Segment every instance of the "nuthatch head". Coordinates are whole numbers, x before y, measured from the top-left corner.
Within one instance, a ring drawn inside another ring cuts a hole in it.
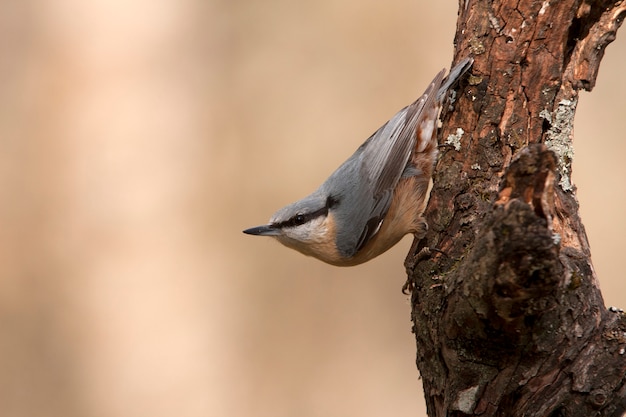
[[[363,143],[318,189],[308,196],[277,211],[271,218],[268,224],[244,230],[246,234],[274,237],[284,245],[333,265],[342,266],[356,265],[368,261],[394,246],[405,234],[412,233],[419,239],[426,234],[427,224],[422,216],[429,198],[432,173],[437,156],[437,145],[436,133],[439,114],[444,99],[449,89],[472,65],[474,59],[467,57],[452,69],[448,77],[444,79],[445,69],[438,73],[422,96],[412,104],[402,109]]]

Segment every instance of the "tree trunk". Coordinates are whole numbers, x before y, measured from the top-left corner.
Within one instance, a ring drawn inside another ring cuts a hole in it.
[[[604,306],[571,179],[573,124],[579,89],[592,90],[605,48],[613,39],[626,14],[626,1],[522,0],[461,0],[455,43],[457,60],[470,54],[476,58],[470,75],[459,86],[454,110],[443,115],[441,153],[434,177],[434,185],[426,215],[430,229],[425,239],[414,243],[406,261],[417,347],[417,364],[422,377],[429,416],[620,416],[626,409],[626,315],[620,310]]]

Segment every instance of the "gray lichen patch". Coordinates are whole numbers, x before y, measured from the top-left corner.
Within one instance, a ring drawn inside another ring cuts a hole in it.
[[[559,184],[564,191],[571,191],[573,187],[571,179],[571,167],[574,156],[573,139],[573,127],[574,119],[577,103],[577,99],[567,100],[564,99],[559,102],[556,110],[553,114],[544,109],[540,112],[539,116],[546,120],[551,125],[545,134],[545,145],[557,155],[558,161],[557,171],[560,175],[560,179]]]
[[[445,143],[449,145],[452,145],[457,152],[461,150],[461,139],[464,133],[465,133],[463,129],[461,128],[457,128],[454,134],[450,134],[446,139]]]

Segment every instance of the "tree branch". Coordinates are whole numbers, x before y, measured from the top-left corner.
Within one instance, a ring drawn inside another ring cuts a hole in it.
[[[606,310],[592,265],[590,251],[571,181],[573,125],[579,89],[592,89],[605,48],[613,40],[626,12],[625,1],[473,1],[461,5],[456,37],[457,57],[473,54],[476,60],[469,81],[459,87],[460,95],[453,112],[444,115],[443,146],[426,215],[431,230],[423,241],[415,242],[406,262],[417,345],[417,364],[422,376],[429,416],[479,415],[484,416],[620,416],[626,407],[626,317],[620,310]],[[424,258],[426,244],[443,252]]]

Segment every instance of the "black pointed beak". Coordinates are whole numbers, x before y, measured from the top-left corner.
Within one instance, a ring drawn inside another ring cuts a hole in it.
[[[280,235],[280,229],[272,225],[263,225],[261,226],[254,227],[244,230],[243,229],[243,233],[252,235],[265,236],[276,236]]]

